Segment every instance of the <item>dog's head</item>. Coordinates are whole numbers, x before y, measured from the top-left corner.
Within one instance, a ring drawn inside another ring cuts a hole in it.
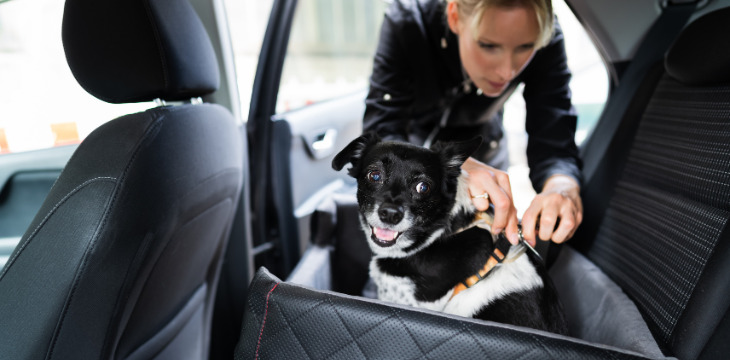
[[[364,230],[370,239],[370,247],[377,256],[402,257],[418,251],[432,242],[449,229],[450,217],[454,213],[462,164],[481,144],[481,136],[465,142],[437,143],[432,150],[402,142],[383,141],[373,133],[367,133],[354,140],[335,157],[332,163],[333,168],[339,171],[348,163],[352,164],[348,174],[357,179],[358,188],[357,193],[361,222]]]

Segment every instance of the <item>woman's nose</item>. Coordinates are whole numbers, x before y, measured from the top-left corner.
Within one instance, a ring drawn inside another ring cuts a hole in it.
[[[500,79],[500,81],[510,81],[515,71],[511,60],[511,56],[502,56],[496,67],[496,72]]]

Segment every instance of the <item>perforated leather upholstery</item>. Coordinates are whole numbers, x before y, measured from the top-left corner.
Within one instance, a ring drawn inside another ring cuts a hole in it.
[[[543,332],[454,316],[408,307],[395,305],[324,291],[316,291],[281,281],[262,268],[257,274],[252,283],[245,313],[244,329],[236,351],[235,359],[413,359],[417,358],[440,359],[630,359],[645,358],[638,354],[614,348],[593,345],[579,340]]]

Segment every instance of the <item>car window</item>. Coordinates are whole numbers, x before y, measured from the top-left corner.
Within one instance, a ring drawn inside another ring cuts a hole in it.
[[[320,101],[366,89],[372,66],[372,60],[384,11],[389,3],[385,1],[357,0],[343,2],[330,0],[300,0],[297,6],[286,56],[276,109],[277,113],[293,110]],[[554,10],[563,29],[570,67],[573,73],[571,84],[573,103],[579,115],[579,120],[576,141],[580,144],[594,126],[601,113],[608,94],[608,75],[604,64],[593,43],[563,0],[553,1]],[[516,107],[522,96],[511,96],[512,107]],[[524,111],[514,110],[512,115],[523,116]]]
[[[578,127],[576,135],[576,142],[580,145],[594,127],[602,113],[609,91],[609,75],[606,67],[595,45],[573,13],[563,0],[553,1],[554,10],[558,17],[564,33],[569,66],[573,74],[570,85],[572,92],[572,101],[578,113]]]
[[[295,13],[277,100],[276,112],[280,113],[306,106],[310,104],[365,90],[368,86],[368,81],[372,68],[372,61],[384,12],[388,2],[380,0],[299,0]]]
[[[260,51],[274,0],[247,1],[233,0],[224,0],[234,57],[236,71],[237,83],[240,99],[242,119],[246,120],[248,116],[254,80]]]
[[[76,81],[67,65],[61,40],[61,26],[64,2],[55,0],[14,0],[0,3],[0,153],[20,152],[77,143],[102,123],[124,114],[135,112],[151,107],[154,103],[122,104],[109,104],[95,98],[84,91]]]
[[[579,146],[596,124],[603,110],[609,92],[609,79],[605,64],[585,30],[573,13],[563,0],[553,0],[553,8],[564,34],[568,65],[572,72],[570,86],[572,93],[572,102],[578,114],[578,122],[575,140]],[[514,202],[520,216],[529,206],[535,194],[528,176],[529,172],[526,157],[526,150],[527,136],[525,130],[525,106],[520,87],[505,104],[504,125],[510,153],[510,166],[508,170],[514,197]]]

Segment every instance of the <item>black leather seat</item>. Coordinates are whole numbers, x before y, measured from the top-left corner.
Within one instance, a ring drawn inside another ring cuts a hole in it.
[[[582,231],[564,248],[550,271],[564,304],[572,338],[522,328],[474,320],[322,290],[333,289],[352,293],[351,284],[362,284],[365,270],[360,261],[329,261],[343,242],[361,240],[362,236],[341,236],[338,227],[322,237],[338,236],[333,245],[311,247],[289,281],[281,281],[261,268],[250,288],[243,329],[237,350],[237,358],[373,358],[625,359],[636,358],[727,358],[730,351],[730,232],[730,66],[730,8],[726,7],[701,17],[686,27],[668,52],[665,63],[658,64],[646,76],[637,96],[621,125],[623,132],[607,153],[606,162],[594,179],[614,178],[616,182],[598,181],[586,185],[584,200],[586,218],[596,217],[594,227],[581,225]],[[363,249],[362,244],[348,244],[340,250]],[[337,226],[346,207],[336,206]],[[339,267],[360,267],[345,273]],[[316,268],[331,270],[325,277]]]
[[[189,100],[214,92],[219,84],[219,73],[214,51],[200,20],[187,0],[68,0],[65,7],[62,37],[69,65],[78,82],[91,94],[107,102],[120,103],[161,100],[188,102],[177,106],[163,106],[111,120],[91,133],[78,147],[0,275],[0,359],[132,359],[165,358],[184,359],[207,358],[215,290],[228,235],[241,190],[243,155],[239,128],[231,113],[219,105],[191,104]],[[70,119],[78,115],[71,113],[57,116]]]

